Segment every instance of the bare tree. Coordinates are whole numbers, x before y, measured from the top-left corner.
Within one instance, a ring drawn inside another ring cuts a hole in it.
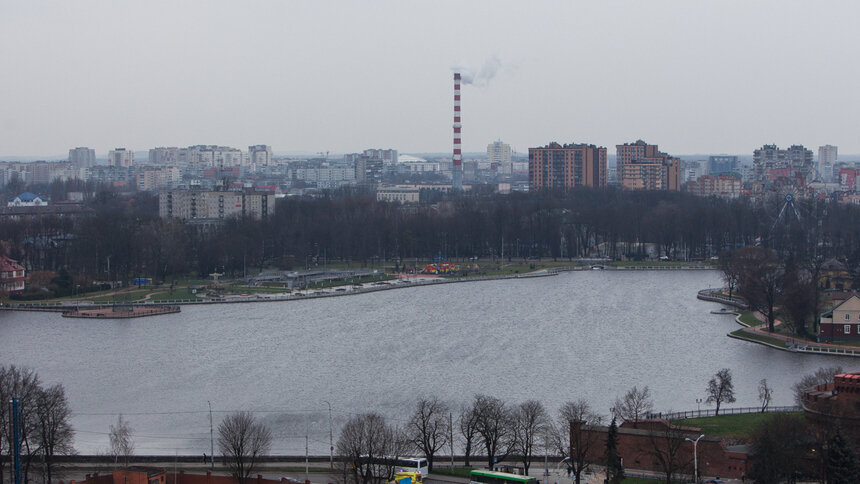
[[[539,439],[543,439],[546,447],[548,443],[548,422],[547,413],[542,403],[536,400],[529,400],[517,406],[512,412],[514,439],[515,445],[514,450],[520,457],[527,476],[532,461],[535,448]]]
[[[634,429],[638,426],[638,421],[646,417],[653,409],[653,401],[648,387],[646,386],[640,390],[635,386],[625,394],[623,398],[616,398],[612,413],[624,420],[633,422]]]
[[[393,476],[395,468],[393,459],[403,455],[407,447],[407,441],[398,429],[386,423],[385,418],[374,412],[354,416],[348,420],[342,429],[336,446],[342,468],[344,482],[351,482],[357,484],[369,484],[379,481],[388,482]]]
[[[510,411],[503,401],[497,398],[484,395],[476,395],[474,402],[474,411],[476,415],[476,429],[481,438],[484,449],[487,453],[488,467],[492,470],[497,462],[506,459],[515,445],[515,436],[513,430],[512,416]]]
[[[692,456],[684,452],[682,448],[685,443],[686,434],[680,428],[665,421],[665,425],[650,430],[649,435],[650,444],[649,453],[658,464],[666,478],[666,482],[670,483],[675,475],[680,472],[690,471],[692,466]]]
[[[70,424],[71,412],[62,384],[58,384],[39,392],[36,404],[36,411],[39,448],[43,459],[45,482],[49,483],[53,482],[52,477],[54,460],[54,456],[73,453],[72,441],[74,433]]]
[[[8,454],[13,442],[11,423],[11,416],[8,403],[12,397],[17,397],[19,404],[18,410],[20,416],[19,437],[21,444],[24,483],[29,483],[30,470],[32,462],[38,453],[38,434],[35,409],[38,396],[42,390],[38,375],[32,370],[28,368],[22,368],[12,365],[8,367],[0,367],[0,399],[2,403],[0,411],[0,456],[3,452],[4,442]],[[2,483],[3,463],[4,459],[0,458],[0,483]]]
[[[409,439],[414,446],[425,455],[428,461],[428,469],[432,473],[434,462],[434,455],[448,443],[449,427],[448,417],[449,409],[447,405],[434,396],[430,398],[421,398],[417,403],[416,409],[408,423],[408,433]]]
[[[115,459],[115,464],[122,457],[125,465],[128,465],[129,458],[134,452],[133,429],[127,420],[124,420],[122,414],[119,414],[116,426],[110,424],[109,440],[110,450]]]
[[[796,383],[792,387],[793,392],[796,405],[802,406],[803,400],[804,392],[815,386],[835,382],[835,375],[843,372],[842,366],[835,366],[833,367],[819,367],[814,373],[805,375]]]
[[[473,453],[478,450],[480,443],[477,430],[477,417],[474,406],[464,405],[461,409],[458,419],[458,424],[460,436],[462,438],[465,461],[465,466],[470,468],[470,458]]]
[[[762,414],[766,411],[772,399],[773,388],[769,387],[766,379],[761,379],[758,386],[759,398]]]
[[[589,458],[595,451],[600,442],[598,433],[592,431],[591,426],[601,425],[602,417],[592,411],[589,404],[585,400],[581,400],[565,402],[559,410],[558,421],[561,435],[565,437],[563,444],[564,452],[569,458],[575,484],[581,483],[582,474],[588,471],[592,463]]]
[[[218,428],[218,444],[219,450],[226,458],[232,474],[240,484],[244,484],[252,474],[260,458],[268,453],[272,439],[271,432],[265,424],[258,422],[250,412],[242,411],[230,414],[223,419]]]
[[[706,402],[716,404],[715,415],[719,415],[719,411],[721,403],[732,403],[736,401],[733,385],[731,371],[727,368],[723,368],[716,373],[710,380],[707,387],[707,397]]]

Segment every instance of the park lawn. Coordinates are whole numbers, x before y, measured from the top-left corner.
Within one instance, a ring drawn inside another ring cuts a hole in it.
[[[723,415],[712,417],[708,417],[674,420],[673,419],[672,423],[684,426],[701,428],[704,435],[711,436],[749,438],[750,433],[755,426],[764,421],[774,416],[774,413],[751,413],[749,414]]]
[[[635,477],[625,477],[621,484],[659,484],[665,481],[661,480]]]
[[[743,323],[750,327],[759,326],[766,323],[756,318],[753,311],[743,311],[740,315],[738,319]]]
[[[155,293],[150,297],[149,301],[156,302],[179,300],[197,300],[196,294],[192,294],[191,289],[187,287],[180,287],[182,288],[177,288],[171,293],[169,290]]]
[[[788,347],[788,343],[780,339],[771,337],[764,335],[747,331],[741,329],[735,331],[729,334],[737,336],[743,339],[759,341],[773,345],[779,347]]]
[[[137,289],[129,291],[123,291],[113,294],[88,299],[89,302],[97,303],[133,302],[144,299],[151,291],[146,289]]]

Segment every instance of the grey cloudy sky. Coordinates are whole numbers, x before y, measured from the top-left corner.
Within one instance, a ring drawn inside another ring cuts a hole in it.
[[[448,151],[451,146],[452,66],[498,67],[490,81],[463,89],[463,148],[480,152],[495,138],[511,143],[519,153],[551,141],[593,143],[609,147],[641,137],[671,153],[747,153],[764,143],[839,146],[840,153],[860,153],[860,31],[858,2],[804,1],[425,1],[55,1],[0,1],[0,155],[61,155],[73,146],[90,146],[101,156],[117,145],[140,151],[156,146],[271,144],[275,151],[350,152],[370,147],[392,147],[404,152]]]

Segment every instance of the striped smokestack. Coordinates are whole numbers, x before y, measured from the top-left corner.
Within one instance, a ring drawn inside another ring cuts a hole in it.
[[[462,163],[461,138],[460,86],[461,78],[460,73],[454,73],[454,115],[453,132],[454,136],[453,141],[453,158],[452,171],[453,177],[452,186],[453,190],[458,191],[462,190],[462,180],[463,176]]]

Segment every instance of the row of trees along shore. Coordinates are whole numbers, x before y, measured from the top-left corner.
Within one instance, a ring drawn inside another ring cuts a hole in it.
[[[567,401],[553,415],[538,399],[512,404],[493,396],[477,394],[469,403],[456,407],[436,397],[419,397],[409,418],[395,425],[378,413],[353,414],[340,430],[336,448],[340,475],[345,483],[374,484],[390,481],[396,468],[390,458],[415,454],[427,456],[430,470],[438,465],[437,457],[447,451],[453,456],[455,443],[464,452],[466,468],[472,466],[475,455],[486,459],[486,466],[492,470],[499,461],[518,461],[527,474],[537,456],[546,455],[566,464],[576,484],[594,465],[604,468],[609,483],[620,483],[625,475],[618,448],[617,421],[629,421],[635,428],[640,420],[650,417],[654,403],[648,387],[634,387],[614,401],[605,440],[590,429],[608,422],[583,399]],[[750,475],[760,482],[781,482],[794,479],[798,472],[817,473],[834,483],[852,483],[858,476],[856,455],[850,443],[860,441],[860,435],[844,434],[839,427],[811,427],[800,417],[767,418],[751,432],[752,449],[756,456]],[[22,445],[24,483],[29,483],[33,474],[47,483],[53,482],[54,455],[73,454],[70,410],[62,384],[45,388],[31,369],[0,366],[0,395],[5,401],[16,395],[21,401],[20,441]],[[273,437],[269,426],[249,412],[240,411],[227,414],[218,426],[218,448],[230,473],[242,484],[250,482],[263,456],[268,455]],[[647,454],[658,464],[667,482],[691,470],[680,449],[688,435],[682,427],[673,427],[651,432]],[[109,427],[110,450],[117,464],[128,465],[134,451],[133,428],[120,414],[116,424]],[[731,370],[721,368],[706,385],[707,402],[717,405],[735,401]],[[0,484],[12,445],[9,408],[0,409]],[[803,391],[817,384],[830,383],[842,368],[822,368],[798,381],[793,388],[796,400],[802,398]],[[772,391],[763,379],[758,388],[763,413],[769,404]],[[382,459],[383,465],[366,465],[375,459]],[[819,459],[810,467],[809,454]]]
[[[141,191],[128,200],[113,192],[101,191],[87,203],[96,211],[92,216],[70,218],[44,217],[0,220],[1,250],[24,263],[29,271],[57,271],[64,268],[71,274],[57,284],[68,293],[87,279],[128,281],[141,275],[165,282],[191,273],[208,274],[217,271],[235,275],[257,268],[297,269],[326,261],[368,266],[380,262],[408,264],[441,256],[455,261],[475,257],[483,259],[536,258],[556,260],[579,257],[646,258],[646,244],[652,244],[660,254],[676,260],[706,259],[735,247],[759,246],[778,251],[822,257],[840,257],[856,270],[860,265],[860,208],[821,201],[795,201],[803,222],[795,223],[780,214],[783,200],[774,198],[754,203],[747,199],[700,198],[683,193],[582,188],[568,193],[547,192],[501,195],[477,191],[452,198],[439,196],[435,203],[408,205],[378,201],[370,194],[344,190],[328,192],[319,198],[289,198],[277,200],[275,213],[264,220],[230,219],[215,227],[158,218],[157,197]]]

